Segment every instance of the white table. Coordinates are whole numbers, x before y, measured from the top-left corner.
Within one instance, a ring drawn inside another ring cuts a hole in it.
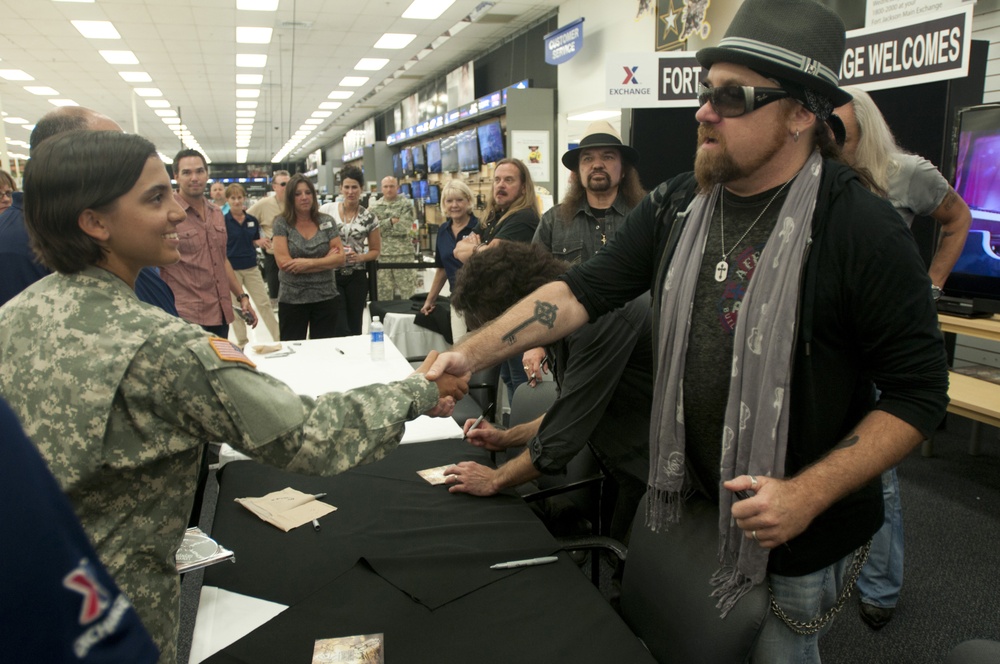
[[[432,350],[443,352],[450,348],[444,336],[439,333],[415,324],[415,314],[386,313],[384,327],[385,334],[405,357],[424,357]]]

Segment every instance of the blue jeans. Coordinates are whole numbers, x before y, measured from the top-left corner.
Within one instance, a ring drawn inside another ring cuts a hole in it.
[[[788,617],[794,620],[805,622],[818,618],[835,605],[846,579],[847,572],[855,556],[853,552],[834,564],[811,574],[798,577],[791,577],[769,574],[768,579],[775,600]],[[832,626],[832,619],[817,633],[809,635],[798,635],[785,625],[771,610],[766,617],[751,658],[752,664],[770,664],[780,662],[800,664],[820,664],[818,644],[819,638]]]
[[[894,467],[881,475],[885,515],[883,525],[873,539],[868,561],[862,571],[857,584],[861,601],[880,608],[894,608],[897,603],[903,580],[904,546],[903,525],[898,477]]]
[[[508,406],[512,403],[513,396],[516,388],[520,385],[529,381],[523,368],[521,356],[502,361],[500,368],[500,377],[503,381],[507,389]]]

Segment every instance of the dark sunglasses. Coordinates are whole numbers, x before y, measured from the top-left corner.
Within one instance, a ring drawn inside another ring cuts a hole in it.
[[[714,111],[720,116],[729,118],[742,116],[773,102],[790,96],[786,90],[778,88],[731,85],[716,87],[710,87],[703,82],[699,84],[698,102],[701,107],[706,103],[710,103]]]

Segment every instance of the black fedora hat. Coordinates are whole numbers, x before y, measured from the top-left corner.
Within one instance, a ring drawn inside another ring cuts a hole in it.
[[[588,148],[607,147],[613,147],[619,149],[623,159],[634,166],[638,159],[638,152],[633,148],[623,143],[619,134],[609,122],[602,120],[591,123],[586,129],[583,137],[577,147],[564,153],[560,161],[571,171],[576,171],[579,163],[579,158],[581,151]]]
[[[845,47],[845,30],[843,22],[834,11],[811,0],[745,0],[734,17],[724,37],[717,46],[700,49],[696,54],[697,59],[706,69],[716,62],[725,62],[745,66],[767,76],[790,82],[829,100],[835,108],[851,101],[851,96],[839,88],[839,72]]]

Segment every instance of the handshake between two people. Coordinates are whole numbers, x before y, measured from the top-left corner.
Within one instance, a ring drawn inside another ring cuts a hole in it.
[[[436,351],[431,351],[420,366],[414,373],[423,375],[427,380],[435,383],[438,389],[439,396],[437,405],[425,414],[434,417],[448,417],[452,415],[456,403],[467,394],[471,371],[467,370],[462,362],[456,360],[444,361],[439,358],[446,358],[450,356],[462,357],[455,353],[447,353],[441,355]]]

